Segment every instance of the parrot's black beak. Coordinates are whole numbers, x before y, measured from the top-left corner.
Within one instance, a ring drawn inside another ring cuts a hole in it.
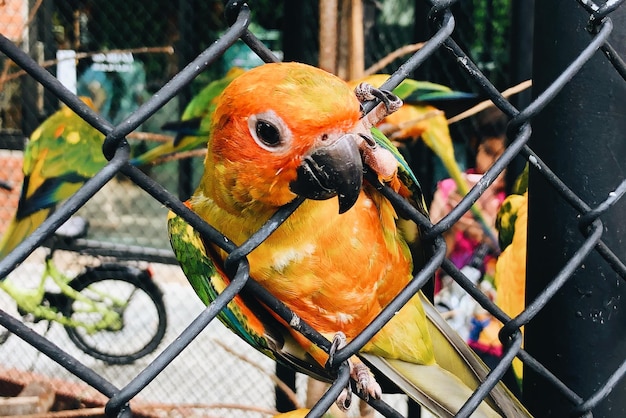
[[[328,146],[323,142],[310,153],[306,155],[297,170],[297,178],[290,185],[290,189],[295,193],[303,197],[316,200],[324,200],[338,195],[339,205],[339,213],[343,213],[350,209],[356,202],[362,186],[363,178],[363,166],[358,146],[354,134],[346,134],[333,141],[328,140]]]

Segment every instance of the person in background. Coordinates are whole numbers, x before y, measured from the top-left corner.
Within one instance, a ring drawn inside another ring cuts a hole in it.
[[[465,178],[472,187],[500,156],[505,151],[505,131],[507,121],[498,109],[484,111],[481,116],[476,150],[474,167],[466,171]],[[478,248],[485,245],[492,248],[493,244],[481,226],[469,211],[443,235],[447,246],[447,257],[460,269],[469,264]],[[492,232],[493,236],[497,237],[497,231],[495,227],[495,220],[499,207],[506,196],[505,189],[505,172],[502,172],[476,202]],[[439,222],[446,215],[461,201],[462,197],[457,191],[456,183],[451,179],[444,179],[438,183],[430,208],[430,216],[433,223]],[[480,269],[483,274],[493,277],[495,264],[488,250]],[[435,286],[436,294],[440,287],[440,283]]]
[[[502,355],[502,346],[497,336],[502,324],[479,305],[452,279],[440,270],[436,276],[434,304],[450,324],[489,367],[495,367]],[[475,220],[472,214],[467,212],[444,235],[447,247],[447,256],[458,269],[492,300],[496,297],[493,285],[496,258],[499,252],[480,224]],[[478,134],[474,168],[466,171],[465,176],[470,186],[474,185],[502,154],[506,147],[506,138],[505,134],[507,121],[498,109],[483,112]],[[476,203],[479,207],[488,226],[492,231],[492,236],[497,237],[495,222],[498,210],[506,196],[505,187],[505,172],[502,172]],[[452,179],[444,179],[438,183],[430,209],[430,216],[433,223],[438,222],[456,206],[462,198],[457,191],[456,185]],[[515,394],[519,394],[519,387],[510,368],[503,377],[503,381]]]

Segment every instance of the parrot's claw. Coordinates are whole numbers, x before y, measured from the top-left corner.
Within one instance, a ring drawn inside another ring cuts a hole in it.
[[[359,134],[359,136],[362,140],[359,146],[363,159],[364,163],[375,171],[383,181],[388,181],[396,175],[397,171],[397,159],[390,151],[382,147],[378,146],[374,139],[370,135],[364,134]]]
[[[378,125],[384,118],[398,110],[403,104],[401,99],[391,92],[378,89],[367,83],[360,83],[355,89],[355,94],[358,100],[362,103],[368,101],[378,99],[382,102],[362,118],[362,124],[366,132],[372,127]]]
[[[347,387],[343,389],[339,396],[337,398],[335,402],[339,409],[343,411],[347,411],[352,403],[352,389],[350,383],[348,383]],[[347,338],[343,332],[338,332],[334,335],[329,351],[329,363],[332,364],[334,360],[334,355],[336,351],[344,347],[347,343]],[[352,376],[352,365],[350,365],[351,374]]]
[[[382,90],[374,87],[370,84],[366,83],[360,83],[355,89],[355,94],[357,98],[361,103],[375,99],[379,99],[383,104],[386,109],[386,115],[393,113],[399,109],[403,104],[402,100],[390,91]]]
[[[329,364],[334,364],[334,355],[336,351],[344,347],[347,343],[347,337],[343,332],[339,331],[334,335],[329,351],[329,361],[328,359]]]
[[[373,375],[365,364],[360,362],[351,362],[351,376],[357,383],[357,390],[367,400],[370,396],[375,399],[379,399],[382,395],[382,390],[380,386],[376,381]]]
[[[382,389],[367,366],[356,357],[348,360],[350,368],[350,376],[356,383],[357,390],[366,400],[370,397],[378,400],[382,395]],[[343,332],[337,332],[333,338],[329,352],[329,362],[332,364],[333,357],[336,351],[344,347],[347,343],[347,338]],[[337,406],[344,411],[348,409],[351,404],[352,389],[349,383],[346,388],[340,394],[336,401]]]
[[[337,398],[335,402],[339,409],[343,411],[347,411],[350,407],[352,403],[352,389],[350,384],[348,384],[347,387],[342,390],[340,394]]]
[[[382,147],[379,147],[371,135],[371,128],[376,126],[387,116],[399,109],[402,105],[402,100],[392,93],[388,91],[378,89],[367,83],[360,83],[355,89],[355,95],[360,102],[372,100],[376,98],[380,99],[382,103],[378,104],[374,109],[363,117],[355,132],[359,135],[360,141],[358,144],[362,154],[364,163],[372,168],[379,176],[384,181],[390,181],[396,174],[398,165],[396,157],[388,150]]]

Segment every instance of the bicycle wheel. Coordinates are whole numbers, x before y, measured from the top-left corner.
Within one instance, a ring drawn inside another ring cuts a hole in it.
[[[65,329],[73,343],[80,349],[91,356],[111,364],[129,364],[155,350],[164,337],[167,323],[163,294],[152,280],[148,272],[132,267],[116,265],[107,265],[88,270],[70,282],[70,286],[96,304],[70,299],[62,311],[68,318],[83,326],[66,326]],[[113,321],[106,319],[114,317]]]

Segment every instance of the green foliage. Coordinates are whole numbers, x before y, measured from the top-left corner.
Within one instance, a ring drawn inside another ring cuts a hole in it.
[[[511,0],[473,0],[473,25],[475,32],[475,36],[471,45],[471,55],[484,73],[498,84],[502,81],[506,82],[500,74],[506,73],[509,65],[510,45]]]

